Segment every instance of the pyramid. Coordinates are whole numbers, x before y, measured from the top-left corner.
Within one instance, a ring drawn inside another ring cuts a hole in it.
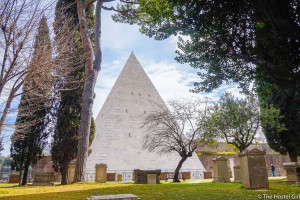
[[[170,172],[174,171],[181,157],[177,154],[158,155],[155,153],[142,149],[143,142],[143,138],[145,134],[145,130],[140,127],[146,115],[154,110],[152,102],[165,105],[158,92],[145,72],[133,52],[132,52],[127,62],[114,85],[100,111],[95,121],[96,127],[96,132],[94,140],[91,147],[92,151],[88,158],[87,167],[87,171],[91,172],[95,170],[95,165],[101,163],[107,164],[107,171],[143,169],[141,170],[159,169]],[[182,167],[182,171],[191,170],[205,170],[195,152],[192,157],[188,158],[184,163]]]

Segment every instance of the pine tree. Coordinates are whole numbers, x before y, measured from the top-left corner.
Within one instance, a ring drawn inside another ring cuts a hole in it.
[[[75,48],[69,51],[75,54],[73,64],[66,67],[77,69],[72,72],[69,77],[65,77],[64,88],[74,88],[76,83],[76,89],[61,91],[61,98],[57,114],[57,123],[53,137],[51,153],[54,165],[54,169],[61,172],[62,176],[62,184],[68,184],[68,166],[71,160],[76,159],[78,140],[78,136],[82,103],[82,98],[83,84],[85,60],[82,45],[79,39],[79,32],[77,31],[74,36]],[[60,16],[63,10],[64,15],[71,20],[70,25],[70,29],[74,29],[78,24],[77,6],[75,0],[59,0],[56,5],[56,17],[54,25],[54,29],[56,33],[60,31],[60,27],[63,23]],[[86,11],[90,28],[90,32],[93,33],[94,21],[94,6],[89,6]],[[92,120],[92,127],[90,133],[90,144],[92,143],[95,131],[95,126],[93,118]],[[74,76],[76,80],[74,83]],[[80,82],[79,87],[78,82]]]
[[[42,152],[47,143],[47,139],[49,134],[49,130],[47,130],[47,125],[49,121],[48,114],[50,110],[50,105],[48,101],[51,94],[51,61],[52,51],[48,25],[47,24],[47,20],[44,15],[41,19],[36,36],[34,46],[34,50],[31,62],[30,63],[29,69],[24,81],[22,97],[19,105],[15,131],[12,137],[11,154],[13,159],[12,163],[12,167],[24,172],[23,173],[22,185],[27,185],[28,166],[35,164],[42,154]]]

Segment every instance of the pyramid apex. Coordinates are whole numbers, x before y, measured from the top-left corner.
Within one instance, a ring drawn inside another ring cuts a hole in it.
[[[136,59],[137,59],[132,49],[131,55],[130,53],[129,59],[132,57]]]

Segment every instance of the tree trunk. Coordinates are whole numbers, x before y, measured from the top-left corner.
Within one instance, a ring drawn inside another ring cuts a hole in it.
[[[102,55],[100,42],[101,36],[101,11],[102,1],[100,0],[97,1],[95,13],[96,13],[95,22],[95,41],[94,45],[96,58],[94,63],[94,56],[92,42],[91,42],[86,19],[85,8],[85,0],[77,0],[78,15],[79,17],[80,33],[85,53],[86,62],[85,71],[85,79],[83,93],[83,100],[82,105],[80,126],[78,147],[76,164],[75,169],[75,173],[74,182],[80,182],[85,181],[86,169],[86,164],[88,155],[89,141],[90,127],[91,123],[93,102],[94,92],[94,88],[97,78],[99,72],[101,68]]]
[[[29,162],[26,162],[24,168],[24,172],[22,181],[22,185],[26,185],[27,183],[28,170],[29,166]]]
[[[2,115],[0,121],[0,134],[1,134],[3,129],[4,123],[10,107],[15,94],[15,90],[13,88],[10,92],[10,93],[6,102],[5,107],[2,113]]]
[[[180,168],[181,170],[182,165],[188,157],[182,157],[179,163],[178,164],[177,168],[176,168],[173,180],[173,182],[180,182],[179,177],[178,179]]]
[[[297,159],[297,154],[293,152],[289,152],[289,157],[292,163],[293,162],[298,162]]]
[[[23,170],[24,169],[20,168],[19,175],[19,186],[23,185],[22,184],[22,176]]]
[[[62,177],[61,181],[61,185],[67,185],[68,183],[69,176],[68,176],[69,174],[68,173],[69,165],[68,167],[69,163],[70,162],[65,162],[61,170],[61,175]]]

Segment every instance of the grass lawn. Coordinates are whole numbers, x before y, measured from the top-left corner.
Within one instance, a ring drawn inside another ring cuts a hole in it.
[[[264,199],[263,194],[270,195],[274,198],[273,194],[280,195],[299,195],[300,199],[300,187],[295,187],[292,185],[288,185],[270,184],[270,190],[247,190],[243,188],[241,183],[213,183],[206,180],[200,183],[194,184],[188,184],[187,182],[173,183],[161,181],[164,184],[154,185],[143,185],[125,184],[110,182],[103,184],[91,182],[83,183],[78,183],[62,186],[63,185],[49,186],[34,186],[20,187],[15,184],[0,184],[0,199],[15,200],[30,200],[46,200],[50,199],[55,200],[59,199],[66,200],[72,199],[77,200],[83,200],[90,196],[131,193],[136,195],[145,200],[170,200],[177,199],[179,200],[184,199],[188,200],[203,199],[223,199],[239,199],[244,200],[251,199]],[[260,198],[257,197],[261,194]]]

